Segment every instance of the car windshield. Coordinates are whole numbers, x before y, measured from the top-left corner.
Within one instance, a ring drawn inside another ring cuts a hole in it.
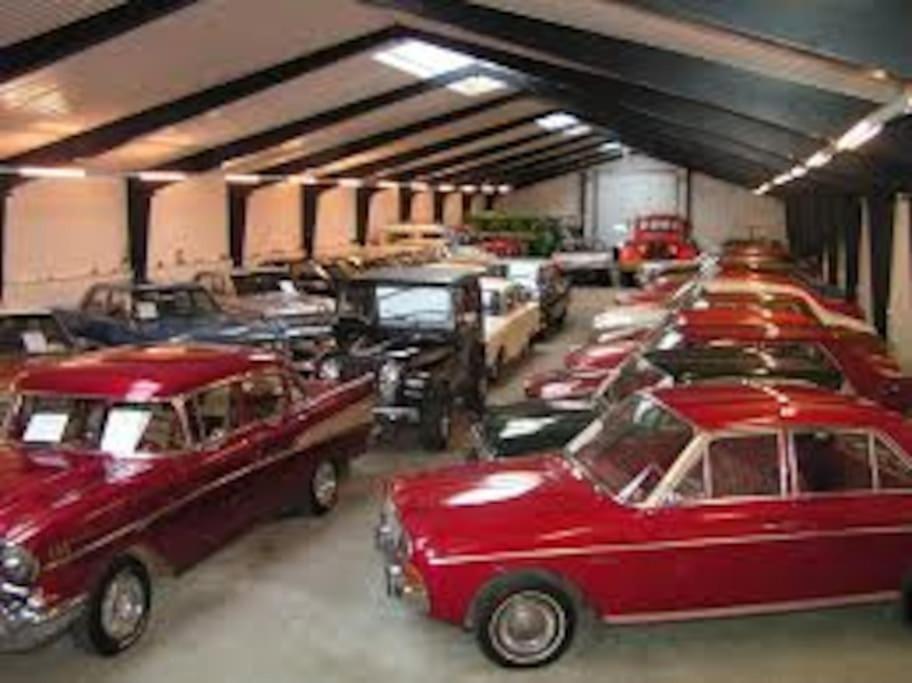
[[[657,385],[671,376],[652,363],[644,356],[640,354],[634,354],[628,358],[612,376],[602,386],[597,393],[597,397],[602,399],[606,404],[617,404],[639,390]]]
[[[415,328],[438,329],[452,327],[454,319],[453,308],[453,299],[450,289],[444,286],[401,284],[380,284],[374,285],[367,283],[349,287],[339,306],[339,313],[343,316],[351,316],[375,323],[383,327],[398,328]]]
[[[295,285],[288,274],[280,272],[253,272],[240,274],[232,274],[232,279],[236,293],[241,297],[265,293],[282,292],[292,294],[297,294]]]
[[[72,342],[54,316],[36,313],[35,315],[16,315],[0,316],[0,356],[43,355],[64,353],[72,348]]]
[[[181,449],[185,444],[179,418],[172,404],[163,402],[125,402],[57,395],[24,395],[21,399],[9,423],[8,434],[10,439],[28,447],[45,448],[54,447],[90,451],[124,457],[172,452]]]
[[[134,316],[140,320],[152,320],[160,318],[190,318],[207,316],[216,314],[220,310],[214,300],[208,292],[202,288],[187,288],[139,290],[134,295]]]
[[[578,463],[589,477],[621,502],[635,504],[647,499],[693,437],[693,429],[650,396],[637,394],[629,398],[591,425],[565,449],[567,457]]]

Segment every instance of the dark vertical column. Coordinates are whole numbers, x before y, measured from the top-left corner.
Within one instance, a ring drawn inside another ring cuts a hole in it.
[[[134,282],[143,282],[147,281],[149,232],[149,224],[151,201],[155,192],[164,185],[148,183],[129,177],[126,181],[127,237],[129,262]]]
[[[497,196],[496,192],[491,194],[484,194],[484,205],[485,211],[493,211],[495,208]]]
[[[400,186],[399,191],[399,221],[403,223],[409,223],[412,219],[412,203],[414,192],[410,187]]]
[[[244,263],[246,236],[246,229],[249,197],[256,188],[256,186],[231,184],[227,185],[228,217],[228,227],[229,249],[232,264],[236,267],[241,267]]]
[[[438,191],[432,191],[433,213],[433,222],[442,224],[444,221],[445,205],[447,197],[447,193]]]
[[[461,210],[462,218],[461,218],[463,225],[468,224],[472,211],[472,201],[474,196],[472,193],[464,192],[461,195]]]
[[[844,237],[846,272],[846,299],[852,301],[856,300],[859,275],[860,241],[861,237],[861,200],[857,197],[847,197],[842,210],[842,226]]]
[[[359,187],[355,189],[356,197],[356,229],[355,231],[357,243],[362,246],[366,244],[369,227],[370,212],[371,202],[374,195],[378,192],[378,188],[374,187]]]
[[[5,289],[5,277],[6,233],[7,206],[11,193],[13,184],[10,178],[0,176],[0,300],[3,300]]]
[[[828,283],[835,286],[838,282],[838,276],[840,245],[842,234],[839,209],[842,198],[835,196],[823,196],[818,204],[819,219],[822,224],[826,241],[825,246],[828,265]]]
[[[307,257],[313,257],[316,240],[317,221],[320,195],[331,186],[323,185],[301,185],[300,189],[301,233],[301,249]]]
[[[872,284],[871,282],[874,325],[880,334],[885,337],[887,333],[887,310],[889,301],[892,261],[895,197],[890,194],[881,194],[868,197],[870,229],[870,253]]]
[[[579,174],[579,220],[580,236],[585,236],[586,232],[586,209],[587,203],[588,181],[587,173],[584,171]]]

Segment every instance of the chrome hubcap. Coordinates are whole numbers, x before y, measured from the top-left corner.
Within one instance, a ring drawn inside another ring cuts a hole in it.
[[[104,631],[111,639],[118,641],[124,641],[135,635],[141,627],[146,615],[146,592],[144,584],[136,574],[128,570],[124,570],[118,574],[111,580],[103,597],[101,608],[101,624]]]
[[[537,591],[518,592],[505,600],[498,607],[491,619],[489,627],[490,639],[494,647],[505,659],[522,664],[529,664],[544,660],[552,654],[563,642],[566,632],[566,615],[560,604],[550,595]]]
[[[336,496],[338,484],[335,466],[330,461],[324,461],[319,463],[315,472],[313,482],[313,492],[316,500],[322,507],[328,507],[332,505]]]

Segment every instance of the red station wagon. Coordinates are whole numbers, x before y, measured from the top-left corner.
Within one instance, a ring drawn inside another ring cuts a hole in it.
[[[367,377],[344,384],[301,381],[288,363],[271,354],[229,347],[171,346],[115,349],[25,371],[15,383],[6,442],[0,449],[0,649],[10,651],[32,648],[71,626],[79,641],[100,654],[115,655],[138,641],[148,622],[152,599],[152,579],[159,573],[179,573],[258,521],[291,508],[321,514],[331,509],[337,500],[339,476],[348,458],[363,452],[372,422],[371,382]]]
[[[635,394],[588,428],[560,454],[468,465],[400,478],[392,482],[377,531],[378,544],[384,552],[389,592],[412,601],[432,617],[472,629],[483,652],[496,663],[511,667],[536,667],[557,659],[570,644],[582,610],[588,607],[610,624],[618,624],[813,608],[903,598],[907,617],[912,609],[912,424],[869,402],[822,390],[792,386],[714,385],[661,389]]]

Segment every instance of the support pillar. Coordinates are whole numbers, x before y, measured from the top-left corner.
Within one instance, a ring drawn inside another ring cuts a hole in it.
[[[367,243],[367,239],[369,227],[370,211],[371,202],[374,195],[378,192],[378,188],[363,186],[355,189],[356,197],[356,227],[355,232],[357,244],[363,246]]]
[[[485,211],[491,211],[495,210],[495,205],[497,194],[493,193],[484,195],[484,205]]]
[[[472,193],[464,192],[461,195],[461,218],[463,225],[468,224],[472,211],[472,203],[474,195]]]
[[[399,191],[399,221],[402,223],[410,223],[412,220],[412,203],[414,192],[410,187],[400,186]]]
[[[316,241],[317,221],[320,196],[325,190],[329,189],[329,185],[314,185],[300,185],[299,205],[301,214],[301,237],[300,246],[304,255],[309,258],[313,258]]]
[[[872,289],[870,220],[869,215],[869,202],[865,197],[861,202],[861,216],[859,241],[857,297],[858,303],[868,322],[873,322],[873,294]]]
[[[0,177],[0,301],[3,300],[5,287],[5,275],[6,233],[7,207],[11,193],[13,184],[9,178],[5,177]]]
[[[888,333],[888,318],[887,313],[890,294],[892,260],[895,198],[891,195],[880,194],[868,196],[870,225],[873,321],[880,335],[886,337]]]
[[[432,191],[433,218],[433,222],[439,224],[444,223],[445,204],[447,197],[447,193],[438,191]]]
[[[126,185],[127,239],[129,263],[133,279],[137,283],[146,282],[148,278],[148,261],[149,225],[151,202],[154,195],[164,184],[144,182],[136,178],[126,178]]]
[[[909,231],[912,227],[912,203],[908,196],[900,195],[896,198],[894,217],[892,256],[892,266],[888,315],[888,340],[895,357],[906,372],[912,369],[912,236]]]
[[[233,184],[229,183],[227,187],[228,215],[228,237],[230,257],[234,267],[241,267],[244,263],[248,206],[250,195],[256,190],[258,186]]]

